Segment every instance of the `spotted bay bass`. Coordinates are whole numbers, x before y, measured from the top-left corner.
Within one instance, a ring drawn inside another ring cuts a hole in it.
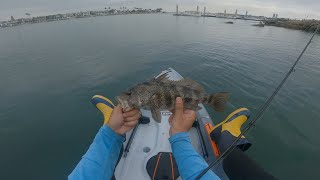
[[[128,111],[134,108],[139,108],[151,110],[152,116],[155,121],[159,123],[161,122],[161,115],[160,111],[165,110],[173,110],[175,106],[175,102],[177,97],[182,97],[184,104],[184,108],[194,110],[196,111],[201,109],[199,103],[207,104],[213,107],[215,111],[221,112],[224,111],[226,103],[229,97],[229,93],[225,92],[221,92],[213,94],[207,94],[201,85],[194,81],[190,79],[182,79],[178,81],[172,81],[167,78],[167,73],[162,75],[151,80],[151,81],[138,84],[122,93],[118,96],[116,98],[122,107],[124,111]]]

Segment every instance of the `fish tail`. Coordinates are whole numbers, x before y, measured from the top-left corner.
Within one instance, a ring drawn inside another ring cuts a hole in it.
[[[210,95],[205,98],[204,99],[204,103],[205,103],[213,107],[215,111],[219,112],[223,112],[225,108],[226,104],[227,100],[228,101],[230,94],[231,93],[225,92],[221,92],[213,94]]]

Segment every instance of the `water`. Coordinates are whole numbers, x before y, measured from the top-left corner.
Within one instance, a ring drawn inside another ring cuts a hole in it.
[[[251,26],[252,22],[237,20],[233,25],[225,24],[226,19],[185,17],[175,17],[171,15],[128,15],[91,18],[20,26],[12,28],[0,29],[0,137],[0,179],[65,179],[86,151],[102,122],[102,115],[90,104],[90,98],[96,94],[113,97],[128,86],[149,79],[164,69],[173,67],[184,76],[192,78],[203,84],[208,92],[229,91],[232,95],[227,112],[213,115],[215,122],[221,121],[226,115],[236,108],[247,107],[255,114],[275,88],[299,54],[309,38],[310,34],[304,32],[272,27],[262,28]],[[306,52],[294,73],[273,102],[269,109],[248,136],[254,145],[249,152],[250,156],[270,172],[280,179],[316,179],[320,158],[320,142],[318,137],[320,101],[320,39],[317,35],[310,47]]]

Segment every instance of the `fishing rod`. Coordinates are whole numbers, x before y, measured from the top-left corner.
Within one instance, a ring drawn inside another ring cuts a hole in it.
[[[218,164],[224,159],[236,148],[236,144],[238,143],[242,136],[246,135],[251,128],[255,126],[255,124],[260,117],[262,116],[265,111],[270,105],[270,104],[274,98],[278,93],[291,74],[295,71],[295,67],[300,60],[303,55],[310,44],[315,35],[318,31],[320,27],[320,24],[319,24],[308,42],[301,53],[292,66],[289,71],[283,79],[269,98],[256,115],[250,122],[236,139],[229,147],[228,149],[221,154],[217,160],[212,163],[197,176],[195,180],[200,180],[201,177],[209,170],[213,167],[214,167]]]

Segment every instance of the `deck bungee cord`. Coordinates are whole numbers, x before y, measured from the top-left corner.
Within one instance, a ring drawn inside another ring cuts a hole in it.
[[[288,72],[280,83],[272,94],[268,99],[266,102],[260,109],[256,115],[249,123],[241,133],[227,149],[218,157],[216,161],[213,162],[196,177],[196,180],[199,180],[206,172],[220,163],[236,148],[236,144],[238,143],[242,136],[245,136],[249,131],[252,127],[254,127],[258,119],[263,115],[266,110],[270,105],[275,96],[276,96],[290,75],[295,71],[295,67],[300,60],[303,55],[308,47],[311,43],[315,35],[318,31],[320,27],[320,24],[318,24],[316,29],[308,42]]]

